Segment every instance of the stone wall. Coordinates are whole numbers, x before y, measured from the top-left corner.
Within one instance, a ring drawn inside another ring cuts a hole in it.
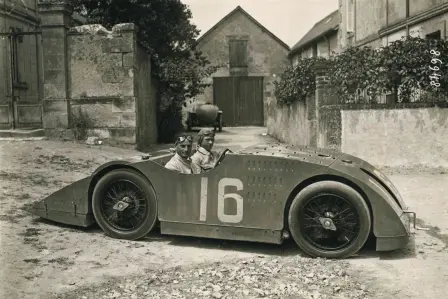
[[[155,113],[156,109],[156,92],[152,81],[150,57],[137,45],[136,37],[137,27],[133,24],[117,24],[109,31],[99,25],[85,25],[71,28],[73,9],[69,1],[47,1],[39,3],[39,11],[42,19],[43,73],[44,88],[43,97],[43,125],[46,135],[51,138],[81,139],[91,136],[99,137],[107,143],[126,143],[133,144],[140,148],[145,148],[157,141]]]
[[[316,70],[316,91],[314,97],[310,97],[304,102],[296,102],[289,106],[278,106],[275,102],[271,103],[268,112],[268,134],[288,144],[302,145],[307,141],[305,145],[316,146],[320,148],[333,148],[359,157],[376,166],[403,167],[421,166],[430,167],[448,167],[448,103],[448,99],[442,103],[415,103],[362,105],[364,104],[336,104],[335,95],[328,87],[324,69]]]
[[[276,101],[269,101],[267,108],[267,133],[278,140],[284,142],[295,145],[310,145],[310,122],[307,116],[308,110],[307,101],[301,101],[288,105],[277,106]]]
[[[424,37],[428,34],[441,30],[441,38],[444,39],[448,36],[447,31],[446,24],[448,20],[448,0],[430,0],[426,1],[418,0],[411,0],[407,1],[399,0],[378,1],[364,0],[359,0],[355,1],[355,22],[354,34],[346,32],[346,25],[347,21],[346,10],[347,0],[339,0],[339,9],[342,17],[340,25],[339,40],[341,47],[346,48],[349,44],[350,39],[355,46],[369,46],[377,48],[388,44],[407,35]]]
[[[114,26],[110,32],[99,25],[87,25],[71,28],[68,35],[69,57],[69,80],[71,88],[70,105],[74,125],[84,119],[89,123],[89,134],[119,142],[135,144],[140,148],[156,142],[155,100],[151,91],[151,65],[149,56],[136,44],[136,27],[132,24],[119,24]]]
[[[71,88],[70,102],[73,124],[81,123],[84,119],[88,124],[89,135],[96,135],[102,138],[112,138],[119,142],[136,143],[136,94],[134,88],[134,63],[136,50],[135,29],[132,24],[121,24],[113,27],[111,32],[107,32],[104,28],[98,25],[87,25],[71,28],[68,36],[69,58],[69,80]]]
[[[429,107],[427,108],[383,109],[373,110],[344,110],[340,111],[342,151],[364,158],[374,165],[395,167],[396,166],[407,166],[448,167],[448,119],[448,108]]]

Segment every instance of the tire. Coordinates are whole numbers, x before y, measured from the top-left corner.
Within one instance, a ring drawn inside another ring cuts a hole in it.
[[[297,194],[292,203],[288,215],[288,222],[290,231],[294,240],[301,250],[312,257],[331,258],[341,259],[349,257],[357,253],[364,245],[370,234],[371,228],[371,218],[369,208],[361,195],[352,188],[345,184],[334,181],[322,181],[310,185],[306,187]],[[327,241],[331,245],[325,246],[312,239],[318,233],[325,237],[318,239]],[[336,231],[324,227],[324,223],[330,224],[329,218],[336,228]],[[337,248],[336,244],[342,239],[348,243]],[[356,219],[348,224],[346,221],[351,219]],[[317,221],[316,217],[323,217],[325,218]],[[344,211],[347,207],[351,207],[348,210]],[[313,201],[313,207],[309,207]],[[334,204],[339,203],[340,207]]]
[[[129,169],[118,169],[107,173],[99,180],[94,189],[92,199],[92,205],[93,213],[97,223],[108,236],[119,239],[136,240],[145,237],[154,227],[157,220],[157,202],[154,191],[148,180],[136,171]],[[111,207],[118,201],[122,202],[125,195],[129,205],[123,212],[118,212]],[[118,219],[119,216],[127,219],[119,224],[110,222]],[[134,228],[125,227],[124,223],[128,223],[136,227]],[[113,212],[115,214],[110,221],[108,220]]]
[[[223,122],[222,121],[222,117],[223,116],[219,117],[219,132],[222,132]]]

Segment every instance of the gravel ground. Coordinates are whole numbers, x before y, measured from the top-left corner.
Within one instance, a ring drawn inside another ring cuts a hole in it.
[[[282,258],[281,259],[260,255],[250,259],[240,259],[224,263],[219,262],[180,269],[176,268],[167,270],[151,271],[133,278],[108,282],[100,287],[79,289],[74,292],[54,297],[59,299],[92,298],[127,298],[131,299],[142,298],[215,298],[219,299],[230,298],[307,298],[314,299],[337,298],[372,298],[372,293],[367,290],[365,285],[359,283],[352,273],[347,272],[348,263],[341,261],[308,258],[299,256]]]
[[[136,150],[43,140],[39,141],[0,141],[0,298],[22,299],[81,298],[263,298],[328,298],[429,299],[448,298],[448,234],[448,204],[445,186],[448,181],[448,172],[443,169],[384,169],[394,182],[413,211],[417,211],[418,225],[429,227],[429,231],[417,231],[406,248],[395,252],[380,253],[363,249],[357,257],[343,261],[330,261],[304,257],[295,244],[274,245],[244,242],[223,242],[216,240],[171,236],[163,236],[156,232],[139,243],[108,238],[98,227],[82,229],[39,220],[26,213],[29,204],[89,174],[99,165],[107,161],[140,155]],[[237,150],[255,143],[270,141],[263,128],[232,128],[218,134],[217,145]]]

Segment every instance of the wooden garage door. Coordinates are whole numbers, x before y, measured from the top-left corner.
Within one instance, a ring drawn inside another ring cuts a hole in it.
[[[215,77],[213,80],[213,92],[214,102],[223,112],[223,121],[225,126],[261,126],[264,124],[263,119],[263,77]]]

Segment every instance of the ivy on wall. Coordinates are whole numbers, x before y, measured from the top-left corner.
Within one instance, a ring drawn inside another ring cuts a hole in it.
[[[280,80],[274,82],[275,87],[274,94],[278,102],[288,105],[297,100],[302,101],[308,96],[315,91],[315,79],[314,66],[316,62],[326,60],[325,58],[316,57],[314,58],[304,58],[298,61],[298,65],[291,65],[280,75]]]
[[[366,90],[368,95],[374,97],[388,92],[399,94],[402,102],[409,102],[416,91],[424,92],[423,94],[432,98],[448,99],[448,40],[430,40],[417,37],[404,37],[383,47],[376,49],[369,47],[349,47],[340,53],[327,58],[318,57],[300,59],[297,65],[288,67],[280,77],[280,81],[275,83],[275,95],[279,104],[290,104],[296,101],[303,101],[309,95],[315,91],[315,74],[312,66],[318,61],[324,60],[328,66],[327,74],[330,86],[338,96],[348,100],[354,98],[357,90]]]

